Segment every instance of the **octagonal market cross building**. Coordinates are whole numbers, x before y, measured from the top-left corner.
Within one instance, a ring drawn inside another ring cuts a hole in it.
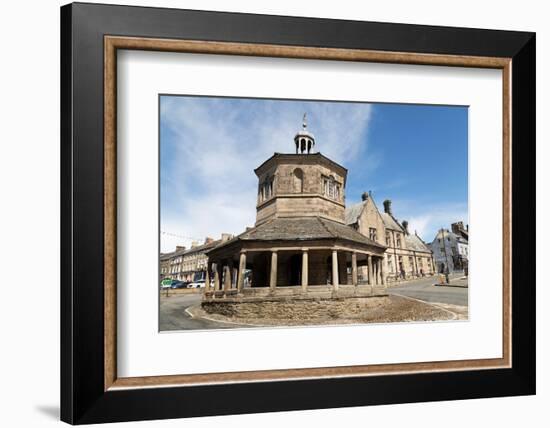
[[[386,247],[368,238],[345,223],[345,190],[347,169],[320,153],[314,153],[315,139],[312,133],[308,132],[304,114],[302,129],[294,137],[296,152],[288,154],[276,153],[254,170],[259,181],[258,190],[256,225],[207,252],[208,263],[204,300],[248,301],[267,298],[291,298],[363,296],[382,294],[385,290],[384,253]],[[367,273],[366,282],[358,284],[358,269],[362,265]]]

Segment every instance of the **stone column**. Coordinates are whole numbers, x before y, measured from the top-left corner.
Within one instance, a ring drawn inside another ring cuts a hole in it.
[[[237,278],[237,288],[238,292],[242,292],[241,291],[244,287],[244,276],[246,268],[246,252],[240,252],[239,267]]]
[[[337,250],[332,250],[332,282],[334,290],[338,290],[339,286],[339,277],[338,273],[339,273],[338,259],[338,255]]]
[[[272,291],[274,291],[276,286],[277,280],[277,253],[276,251],[272,251],[271,256],[271,260],[270,281],[270,287]]]
[[[210,290],[210,274],[211,264],[209,260],[208,259],[206,264],[205,283],[205,292],[209,292]]]
[[[382,257],[381,262],[381,284],[385,286],[386,286],[386,261],[384,257]]]
[[[374,281],[373,264],[372,255],[369,254],[368,257],[368,283],[371,287],[374,285]]]
[[[377,276],[376,274],[377,285],[380,285],[381,283],[381,271],[382,259],[380,258],[378,258],[377,263]]]
[[[228,261],[228,264],[225,265],[224,270],[224,291],[228,291],[231,287],[232,280],[231,279],[232,268],[230,266]]]
[[[302,290],[303,292],[307,292],[308,286],[308,250],[304,249],[302,253],[302,285]]]
[[[357,254],[356,252],[352,252],[352,268],[351,266],[352,274],[352,284],[355,286],[359,285],[358,284],[357,265]]]
[[[214,279],[215,291],[217,291],[221,290],[221,269],[222,267],[220,262],[218,261],[216,261],[216,268],[214,274]]]

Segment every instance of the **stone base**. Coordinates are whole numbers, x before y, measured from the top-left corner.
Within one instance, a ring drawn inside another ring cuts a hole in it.
[[[302,287],[298,286],[277,287],[273,289],[266,287],[248,288],[244,289],[239,292],[235,289],[204,292],[203,302],[208,302],[213,301],[230,303],[272,301],[318,300],[321,299],[339,299],[357,297],[370,297],[383,296],[387,295],[385,286],[358,286],[342,285],[336,290],[332,285],[324,285],[320,286],[309,286],[305,292]]]
[[[318,298],[303,296],[296,298],[269,298],[250,300],[225,299],[205,301],[201,303],[202,310],[208,314],[220,315],[234,319],[256,319],[261,321],[262,319],[281,320],[323,321],[341,319],[360,319],[364,317],[366,311],[380,309],[389,303],[388,296],[379,295],[375,296],[354,297],[350,296],[346,297]]]

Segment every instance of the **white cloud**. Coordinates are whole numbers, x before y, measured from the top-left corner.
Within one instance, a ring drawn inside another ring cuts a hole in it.
[[[467,204],[457,203],[424,204],[412,201],[397,200],[392,202],[392,208],[395,216],[401,220],[407,220],[409,223],[409,230],[412,234],[416,231],[421,238],[427,243],[432,242],[438,230],[442,228],[450,229],[450,224],[459,221],[464,221],[466,225],[468,222],[468,211]]]
[[[235,234],[242,232],[246,226],[254,225],[255,217],[257,178],[252,170],[276,152],[288,153],[294,151],[293,137],[300,127],[303,113],[308,113],[308,129],[316,135],[316,150],[341,163],[351,162],[362,151],[367,149],[367,138],[372,106],[367,104],[307,102],[255,101],[229,101],[225,99],[207,99],[191,97],[170,97],[162,100],[161,122],[175,138],[169,157],[170,168],[161,161],[162,183],[161,230],[182,236],[202,239],[206,236],[217,238],[224,232]],[[161,252],[174,250],[175,241],[189,244],[190,239],[161,235]]]

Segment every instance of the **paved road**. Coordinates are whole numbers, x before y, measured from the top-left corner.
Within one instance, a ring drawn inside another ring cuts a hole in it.
[[[450,286],[435,286],[434,283],[437,282],[437,277],[429,277],[407,282],[396,286],[387,287],[390,294],[397,294],[406,296],[433,303],[440,303],[463,306],[468,306],[468,288],[464,286],[466,281],[460,279],[463,275],[451,275],[451,282]]]
[[[172,295],[168,297],[161,295],[160,304],[160,331],[187,330],[212,329],[220,329],[235,328],[235,325],[224,323],[220,323],[203,319],[193,318],[184,310],[189,307],[198,304],[202,298],[202,294],[184,294]]]

